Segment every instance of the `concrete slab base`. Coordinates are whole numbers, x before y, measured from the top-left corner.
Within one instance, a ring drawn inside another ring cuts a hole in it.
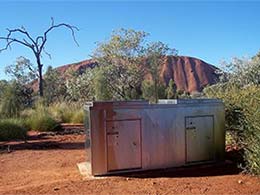
[[[91,166],[90,162],[80,162],[82,163],[77,163],[77,166],[81,175],[85,178],[84,179],[88,180],[95,179],[104,179],[108,177],[99,177],[101,176],[96,177],[91,174]]]

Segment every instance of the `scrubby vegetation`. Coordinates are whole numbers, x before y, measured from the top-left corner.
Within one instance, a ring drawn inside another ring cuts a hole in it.
[[[52,118],[49,114],[50,113],[38,111],[37,110],[33,112],[33,113],[27,120],[28,125],[29,125],[31,130],[42,131],[53,131],[58,130],[59,126],[59,123]]]
[[[26,120],[28,125],[29,125],[30,129],[40,131],[54,131],[59,130],[60,126],[60,123],[83,123],[84,121],[84,112],[82,104],[76,103],[63,102],[59,103],[53,103],[49,105],[45,105],[44,101],[39,101],[34,107],[23,111],[21,114],[21,118],[22,117]]]
[[[84,115],[83,104],[77,103],[70,103],[63,102],[59,103],[54,103],[50,105],[49,105],[47,109],[51,116],[57,121],[61,123],[83,123],[84,121]]]
[[[260,57],[259,55],[247,60],[236,59],[227,67],[233,70],[230,72],[225,72],[226,74],[222,82],[204,89],[204,93],[209,97],[219,98],[224,101],[226,110],[226,129],[230,138],[232,138],[231,143],[235,144],[244,151],[243,157],[246,164],[242,165],[245,170],[251,173],[259,175],[260,173],[260,125],[259,121],[260,115],[260,88],[259,84],[260,78]]]
[[[0,141],[4,141],[20,139],[24,140],[26,137],[27,132],[29,129],[25,122],[21,119],[13,118],[9,119],[0,119]]]
[[[232,139],[232,143],[237,145],[244,150],[245,169],[255,174],[260,174],[260,124],[258,119],[260,118],[260,88],[255,86],[250,86],[242,88],[235,86],[227,86],[219,85],[217,86],[213,86],[205,90],[205,93],[210,97],[220,98],[224,101],[226,108],[226,129]]]

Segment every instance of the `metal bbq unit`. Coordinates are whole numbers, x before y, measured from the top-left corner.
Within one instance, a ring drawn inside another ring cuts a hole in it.
[[[183,166],[204,163],[215,162],[223,160],[225,151],[224,110],[224,105],[220,100],[214,99],[191,99],[183,100],[159,100],[158,104],[150,104],[146,101],[120,101],[92,102],[87,104],[90,114],[90,133],[91,171],[92,175],[105,175],[117,173],[166,168]]]

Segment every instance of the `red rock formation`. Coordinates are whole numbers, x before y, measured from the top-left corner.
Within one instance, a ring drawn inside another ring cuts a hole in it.
[[[168,84],[169,80],[173,79],[176,85],[177,89],[192,93],[196,91],[200,92],[205,86],[214,84],[218,81],[219,75],[215,73],[217,69],[216,67],[196,58],[185,56],[167,56],[164,61],[163,65],[160,67],[161,71],[160,76],[162,81]],[[81,73],[87,68],[92,68],[98,64],[90,59],[91,60],[86,60],[76,63],[61,66],[56,69],[61,72],[63,76],[68,69],[72,69],[73,71],[77,71]],[[37,82],[33,83],[33,88],[37,90]]]
[[[64,75],[68,69],[72,69],[74,71],[78,71],[79,73],[83,73],[86,69],[87,68],[92,68],[97,65],[97,63],[91,59],[87,60],[86,60],[79,62],[71,64],[63,65],[56,68],[60,73],[61,71],[61,75]]]
[[[165,62],[161,68],[161,75],[160,73],[161,79],[162,79],[167,83],[168,83],[170,79],[173,79],[176,85],[177,89],[182,90],[188,92],[202,91],[203,88],[208,85],[211,85],[217,82],[219,77],[216,73],[217,68],[216,67],[196,58],[184,56],[167,56],[167,58]]]

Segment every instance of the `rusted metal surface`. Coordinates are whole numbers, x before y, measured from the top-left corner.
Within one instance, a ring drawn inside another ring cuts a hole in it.
[[[91,126],[90,130],[91,144],[91,169],[93,175],[104,175],[119,172],[143,170],[174,167],[200,163],[217,161],[223,159],[225,150],[224,113],[224,106],[221,101],[213,99],[201,99],[195,100],[162,100],[157,104],[150,104],[145,101],[115,102],[93,102],[89,108],[90,112],[90,122]]]

